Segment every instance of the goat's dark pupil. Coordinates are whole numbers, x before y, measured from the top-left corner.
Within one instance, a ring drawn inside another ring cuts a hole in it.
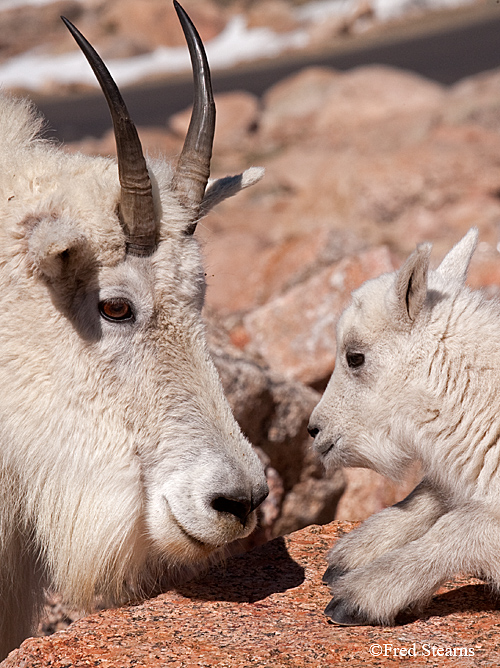
[[[101,302],[99,306],[102,314],[109,319],[120,320],[129,319],[132,315],[132,311],[129,303],[124,300],[110,300]]]
[[[127,305],[123,303],[116,304],[112,303],[111,304],[107,303],[104,307],[107,313],[110,315],[117,317],[123,316],[127,311]]]
[[[346,356],[347,363],[350,368],[357,368],[363,365],[365,358],[364,354],[360,353],[347,353]]]

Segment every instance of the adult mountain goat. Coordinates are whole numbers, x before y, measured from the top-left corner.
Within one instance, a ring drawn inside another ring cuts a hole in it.
[[[420,460],[425,474],[422,481],[405,500],[369,518],[363,525],[339,541],[330,552],[324,581],[331,586],[334,597],[325,611],[337,624],[392,624],[397,613],[410,606],[424,604],[443,581],[461,572],[476,574],[500,588],[500,423],[498,395],[500,382],[500,305],[465,287],[466,272],[476,244],[477,230],[471,230],[446,256],[436,271],[429,270],[430,245],[419,246],[399,271],[369,281],[352,294],[352,302],[339,321],[337,335],[337,360],[334,372],[323,397],[311,416],[310,431],[315,438],[315,447],[327,466],[357,466],[369,468],[397,480],[411,461]]]
[[[195,104],[185,144],[175,170],[159,161],[146,165],[138,135],[113,80],[94,50],[70,23],[65,22],[93,67],[111,109],[119,161],[68,154],[36,137],[42,124],[27,104],[4,97],[0,101],[0,313],[0,653],[2,657],[32,631],[42,600],[43,588],[49,581],[74,605],[89,609],[97,595],[112,603],[137,594],[152,577],[207,559],[229,542],[249,534],[255,526],[255,509],[268,493],[262,466],[233,418],[207,349],[201,315],[205,285],[198,244],[192,235],[197,221],[212,205],[260,177],[259,169],[208,184],[215,116],[208,65],[199,36],[182,8],[175,3],[191,54],[195,81]]]

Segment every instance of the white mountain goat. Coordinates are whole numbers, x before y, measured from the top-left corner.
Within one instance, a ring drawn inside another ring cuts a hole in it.
[[[480,576],[498,588],[500,584],[500,423],[498,397],[500,382],[500,305],[464,286],[468,266],[477,241],[477,230],[471,230],[446,256],[436,271],[429,271],[430,244],[419,246],[399,271],[371,280],[353,293],[351,305],[344,311],[337,328],[337,364],[324,396],[312,414],[309,429],[315,440],[314,445],[327,467],[351,466],[366,467],[397,480],[411,461],[420,460],[425,478],[405,500],[367,519],[359,528],[339,540],[328,555],[329,566],[323,578],[335,595],[324,612],[335,622],[346,625],[393,624],[396,614],[411,606],[425,604],[442,581],[462,572]]]
[[[187,137],[175,170],[159,161],[146,165],[138,136],[117,88],[98,55],[71,24],[66,23],[94,69],[112,112],[119,161],[70,154],[36,137],[42,123],[26,103],[0,98],[0,388],[0,653],[2,657],[31,632],[38,616],[44,588],[49,581],[72,605],[89,609],[97,595],[110,604],[142,593],[153,578],[208,559],[230,541],[249,535],[255,525],[255,509],[268,493],[261,464],[233,418],[206,345],[201,315],[205,284],[198,243],[192,236],[199,217],[216,203],[261,177],[258,169],[207,184],[215,120],[208,65],[201,41],[185,12],[175,3],[191,54],[195,83],[195,104]]]

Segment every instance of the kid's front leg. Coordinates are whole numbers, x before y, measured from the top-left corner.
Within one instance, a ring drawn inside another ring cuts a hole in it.
[[[324,611],[334,622],[344,625],[392,625],[397,614],[410,606],[427,603],[434,592],[443,582],[461,572],[484,576],[500,586],[500,523],[485,508],[469,508],[451,511],[441,516],[423,536],[385,554],[370,563],[351,570],[338,579],[335,584],[335,596]]]
[[[359,527],[337,541],[326,558],[329,565],[323,577],[323,581],[330,586],[348,571],[370,563],[382,555],[416,539],[423,535],[447,509],[444,498],[425,478],[404,500],[370,517]]]

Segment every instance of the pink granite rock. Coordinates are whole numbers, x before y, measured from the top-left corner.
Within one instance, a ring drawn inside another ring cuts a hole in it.
[[[60,20],[61,13],[76,22],[82,16],[82,9],[78,0],[57,0],[52,3],[45,4],[42,10],[36,3],[18,6],[12,3],[2,12],[0,26],[0,61],[30,50],[41,42],[58,43],[59,49],[66,50],[72,48],[70,36]]]
[[[107,668],[216,668],[297,668],[346,665],[355,668],[369,666],[429,666],[492,667],[500,664],[500,611],[482,581],[462,577],[445,584],[418,617],[402,616],[395,627],[340,627],[330,624],[322,612],[331,595],[321,581],[325,566],[325,555],[335,539],[356,525],[345,522],[336,522],[324,527],[313,526],[283,538],[276,539],[247,554],[230,559],[224,566],[214,567],[203,576],[150,600],[114,610],[106,610],[75,622],[66,630],[48,637],[28,639],[1,664],[1,668],[85,668],[92,665]]]
[[[335,79],[342,75],[329,68],[312,67],[303,70],[282,80],[270,88],[263,97],[264,109],[259,123],[262,143],[281,144],[291,141],[298,140],[310,136],[312,125],[326,99],[330,87]]]
[[[185,42],[182,32],[179,28],[178,22],[173,5],[160,0],[141,0],[140,4],[133,0],[108,0],[97,14],[96,29],[100,28],[102,32],[100,39],[106,45],[109,53],[108,57],[114,57],[110,47],[117,48],[117,42],[125,39],[140,45],[145,52],[153,50],[159,46],[183,46]],[[223,29],[225,22],[222,12],[212,0],[188,0],[182,5],[190,15],[204,41],[212,39]]]
[[[259,116],[259,101],[256,96],[244,91],[235,91],[227,93],[215,94],[215,101],[217,112],[217,121],[214,139],[214,154],[231,151],[238,152],[249,148],[249,141],[256,128]],[[169,128],[178,136],[184,138],[188,129],[192,109],[191,107],[174,115],[169,120]]]
[[[273,297],[278,296],[292,286],[300,283],[326,264],[348,252],[349,248],[347,242],[342,250],[336,248],[335,239],[336,235],[325,226],[316,230],[315,234],[304,234],[293,236],[275,243],[266,243],[249,227],[246,231],[230,231],[212,236],[201,230],[198,236],[205,241],[203,247],[207,270],[207,291],[206,300],[208,305],[223,315],[236,311],[247,311],[265,303]]]
[[[0,7],[1,16],[0,27],[0,60],[34,49],[41,53],[45,52],[56,53],[66,52],[75,49],[74,42],[60,20],[61,13],[75,22],[90,41],[95,44],[104,59],[130,57],[153,51],[160,46],[184,46],[185,42],[172,3],[161,0],[143,0],[139,3],[132,0],[103,0],[83,3],[76,0],[55,0],[54,2],[32,3],[23,3],[19,6]],[[211,0],[185,0],[183,5],[195,23],[204,41],[212,39],[221,32],[226,24],[227,16],[220,4]],[[59,94],[66,87],[58,85],[48,92]]]
[[[490,130],[500,131],[500,70],[496,69],[479,74],[465,79],[452,86],[443,108],[442,117],[444,123],[451,124],[479,125]]]
[[[357,68],[345,73],[340,73],[324,68],[312,68],[291,76],[270,89],[265,96],[261,127],[263,143],[279,144],[314,137],[331,146],[353,145],[376,148],[385,148],[396,143],[400,145],[418,138],[424,134],[436,116],[444,99],[444,89],[437,84],[413,74],[378,65]]]
[[[298,24],[293,14],[293,5],[285,0],[256,0],[249,4],[247,11],[247,23],[250,28],[259,28],[266,27],[270,28],[275,32],[289,32],[297,28]]]
[[[310,279],[291,289],[284,295],[273,300],[244,317],[244,325],[250,337],[249,347],[257,350],[270,366],[288,378],[311,384],[322,380],[332,374],[335,358],[335,326],[340,314],[349,301],[351,292],[368,279],[393,270],[394,266],[387,248],[382,246],[342,260],[314,275]]]
[[[351,521],[363,521],[373,514],[404,499],[417,485],[423,477],[419,468],[416,464],[407,473],[403,481],[396,483],[372,470],[357,468],[346,469],[342,471],[345,483],[345,489],[336,506],[335,519]]]
[[[319,112],[315,127],[315,132],[331,141],[345,143],[346,135],[366,141],[360,135],[374,127],[383,125],[389,133],[395,125],[402,140],[410,128],[415,129],[422,125],[426,126],[438,110],[445,96],[443,87],[415,74],[380,65],[370,65],[354,69],[334,80],[329,88],[327,97]],[[387,137],[379,136],[377,146],[382,141],[387,146]]]

